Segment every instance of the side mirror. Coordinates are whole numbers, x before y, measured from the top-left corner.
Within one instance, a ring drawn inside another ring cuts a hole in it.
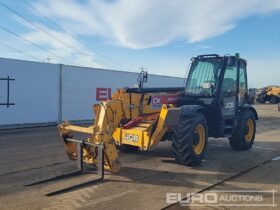
[[[144,83],[147,83],[148,79],[148,72],[146,71],[141,71],[139,75],[137,80],[139,85],[138,84],[139,88],[142,88]]]
[[[143,75],[143,83],[147,83],[148,79],[148,72],[146,70]]]

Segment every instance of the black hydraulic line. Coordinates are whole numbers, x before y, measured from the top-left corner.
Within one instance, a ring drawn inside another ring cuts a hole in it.
[[[158,87],[160,88],[140,88],[142,89],[136,88],[125,88],[126,93],[148,93],[165,92],[176,92],[185,90],[185,88],[183,87],[162,87],[164,88]]]

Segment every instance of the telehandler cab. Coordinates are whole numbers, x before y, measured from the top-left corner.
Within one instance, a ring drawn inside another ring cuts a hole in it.
[[[85,164],[101,165],[112,173],[117,173],[120,169],[120,163],[117,148],[124,152],[132,152],[138,150],[147,150],[164,140],[171,140],[175,159],[180,164],[191,166],[199,166],[205,154],[208,142],[208,137],[228,137],[231,147],[236,150],[249,150],[253,144],[256,130],[256,121],[258,117],[256,110],[248,104],[247,91],[247,81],[246,60],[239,58],[239,54],[233,55],[220,56],[215,54],[200,55],[191,59],[191,65],[185,87],[144,88],[142,83],[147,82],[148,76],[146,72],[142,72],[139,78],[140,87],[119,89],[113,94],[112,99],[93,106],[95,117],[93,125],[86,127],[75,126],[66,121],[58,126],[59,131],[64,141],[67,154],[72,159],[77,159],[78,155],[82,154],[82,160]],[[82,141],[73,139],[73,132],[88,134],[88,138]],[[97,148],[100,144],[104,149],[104,161],[100,162],[98,156],[100,152]],[[81,145],[82,153],[77,150],[77,142]]]

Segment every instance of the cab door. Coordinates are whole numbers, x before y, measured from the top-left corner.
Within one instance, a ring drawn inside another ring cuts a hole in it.
[[[239,76],[238,93],[239,91],[238,98],[238,106],[243,106],[246,102],[247,104],[247,92],[248,88],[247,83],[247,78],[246,63],[244,61],[240,60],[239,67]]]
[[[237,103],[238,83],[238,62],[235,58],[234,61],[229,63],[226,68],[225,71],[222,83],[221,94],[221,98],[222,114],[224,119],[233,118],[235,115]]]

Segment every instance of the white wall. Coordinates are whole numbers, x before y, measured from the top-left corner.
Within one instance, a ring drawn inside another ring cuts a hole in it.
[[[50,64],[35,62],[0,58],[0,78],[6,78],[8,75],[16,80],[10,82],[10,102],[16,104],[10,107],[0,106],[0,126],[20,124],[56,122],[60,120],[85,120],[94,118],[92,109],[92,105],[99,102],[95,99],[98,93],[96,93],[97,88],[102,88],[99,95],[101,98],[106,97],[110,94],[109,90],[113,93],[117,88],[122,88],[126,86],[130,87],[137,82],[138,73],[119,71],[97,69],[54,64]],[[183,86],[184,79],[180,78],[153,75],[149,75],[148,82],[144,87],[174,87]],[[0,81],[0,103],[6,103],[7,95],[7,86],[6,81]]]
[[[58,70],[59,66],[57,65],[47,64],[41,63],[7,59],[0,58],[0,78],[9,76],[16,80],[10,82],[10,101],[16,104],[8,108],[5,106],[0,106],[0,125],[15,124],[30,123],[53,122],[57,121],[58,117]],[[0,103],[6,102],[7,93],[6,86],[7,88],[6,81],[0,81]]]
[[[78,120],[89,119],[93,118],[92,105],[99,102],[96,99],[96,88],[111,88],[112,94],[117,88],[130,87],[137,83],[138,73],[127,72],[97,69],[76,67],[70,66],[63,66],[63,72],[62,76],[63,80],[62,87],[62,120]],[[169,77],[165,76],[149,75],[148,79],[148,83],[144,84],[145,87],[176,87],[183,86],[183,79],[181,78]]]

